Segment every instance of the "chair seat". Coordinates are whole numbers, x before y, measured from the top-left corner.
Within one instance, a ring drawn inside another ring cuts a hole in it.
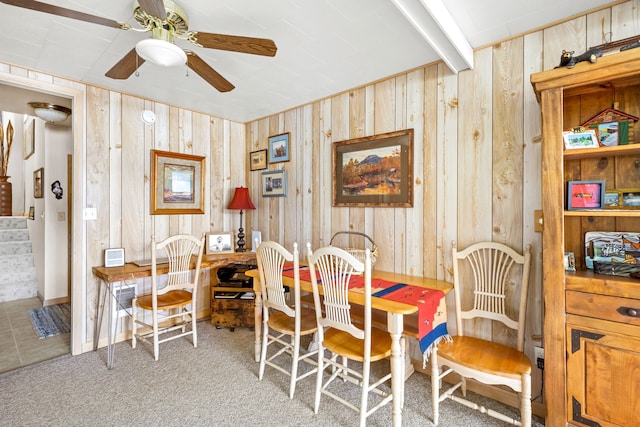
[[[324,347],[332,352],[348,358],[349,359],[364,362],[364,340],[357,339],[348,333],[330,327],[324,334]],[[388,332],[379,329],[371,328],[371,353],[370,358],[371,362],[383,359],[391,355],[391,338]]]
[[[269,327],[281,333],[292,335],[295,333],[295,318],[291,317],[280,311],[271,311],[268,322]],[[317,329],[317,323],[315,311],[307,308],[301,308],[300,315],[300,335],[308,335],[315,332]]]
[[[158,310],[166,310],[179,307],[192,302],[192,293],[184,290],[174,290],[158,296]],[[137,303],[139,307],[148,310],[152,310],[152,294],[144,295],[137,298]]]
[[[438,345],[437,355],[439,359],[445,359],[471,369],[484,372],[488,374],[497,375],[508,378],[519,379],[522,374],[530,374],[532,369],[531,362],[525,354],[513,348],[497,343],[473,337],[465,336],[454,336],[452,342],[443,342]]]

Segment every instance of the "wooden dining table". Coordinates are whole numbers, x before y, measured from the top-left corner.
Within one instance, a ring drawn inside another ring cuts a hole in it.
[[[401,426],[402,396],[404,392],[404,384],[405,378],[403,366],[405,362],[401,346],[401,338],[405,331],[404,318],[417,312],[418,308],[416,305],[395,301],[379,297],[372,296],[371,302],[372,310],[386,314],[386,328],[389,332],[392,340],[392,344],[390,361],[392,377],[392,392],[394,396],[392,404],[392,418],[393,426]],[[445,294],[454,288],[452,283],[441,280],[382,271],[372,270],[372,277],[396,283],[403,283],[422,288],[441,291]],[[255,269],[244,273],[253,278],[253,285],[255,296],[255,361],[260,362],[260,355],[262,335],[262,292],[259,271]],[[365,298],[361,291],[349,291],[349,301],[362,306]],[[311,281],[300,279],[300,289],[304,292],[312,292]],[[283,285],[288,286],[294,286],[294,279],[283,275]]]

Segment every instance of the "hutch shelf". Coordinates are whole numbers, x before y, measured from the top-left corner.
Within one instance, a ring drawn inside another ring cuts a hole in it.
[[[610,147],[564,150],[562,131],[578,126],[605,109],[612,108],[640,117],[640,48],[600,57],[596,64],[580,63],[574,69],[560,68],[532,74],[531,81],[541,108],[542,120],[543,284],[544,299],[545,399],[547,411],[546,425],[623,426],[640,425],[640,279],[619,276],[596,274],[585,267],[585,233],[594,231],[613,232],[640,232],[640,210],[624,209],[565,210],[567,181],[605,180],[605,188],[640,188],[640,131],[631,134],[629,144]],[[564,265],[564,252],[574,252],[577,272],[565,272]]]

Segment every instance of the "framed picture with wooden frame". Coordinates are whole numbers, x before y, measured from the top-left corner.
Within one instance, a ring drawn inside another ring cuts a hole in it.
[[[26,160],[34,154],[35,148],[35,119],[30,119],[28,123],[25,128],[24,135],[23,155],[23,159]]]
[[[333,143],[333,206],[413,207],[413,129],[387,133],[337,142]]]
[[[623,209],[640,209],[640,188],[622,188],[617,190],[619,193],[619,200],[620,202],[618,208]]]
[[[34,198],[43,198],[43,188],[44,172],[44,168],[40,168],[35,170],[34,173],[33,186]]]
[[[204,214],[205,157],[187,154],[155,150],[151,150],[151,214]]]
[[[613,190],[606,190],[604,197],[604,207],[608,209],[619,209],[621,202],[620,192]]]
[[[269,163],[272,164],[272,163],[285,162],[290,160],[290,152],[289,133],[285,133],[277,135],[271,136],[268,139]]]
[[[598,180],[596,181],[569,181],[567,185],[567,210],[594,209],[602,209],[605,205],[605,180]]]
[[[263,170],[267,168],[267,148],[262,150],[254,151],[250,153],[250,171]]]

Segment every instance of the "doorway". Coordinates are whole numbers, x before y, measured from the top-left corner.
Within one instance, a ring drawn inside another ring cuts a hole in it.
[[[82,213],[83,193],[84,183],[80,181],[84,164],[82,155],[85,146],[84,133],[84,111],[85,107],[84,90],[73,87],[68,87],[36,80],[21,76],[4,73],[0,73],[0,85],[5,85],[10,88],[36,92],[45,96],[57,96],[70,100],[73,112],[71,116],[72,124],[71,136],[72,140],[72,153],[69,159],[66,172],[69,177],[67,195],[76,194],[80,197],[67,198],[67,213],[66,217],[68,249],[67,260],[64,264],[69,264],[67,289],[70,289],[69,297],[71,302],[71,331],[69,335],[69,347],[71,354],[79,354],[83,351],[82,334],[83,326],[86,322],[86,308],[82,301],[83,287],[83,272],[86,268],[82,248],[86,233],[83,221],[72,221]],[[0,104],[0,111],[7,108]],[[18,111],[23,114],[33,114],[29,112]],[[76,260],[72,259],[75,252]]]

